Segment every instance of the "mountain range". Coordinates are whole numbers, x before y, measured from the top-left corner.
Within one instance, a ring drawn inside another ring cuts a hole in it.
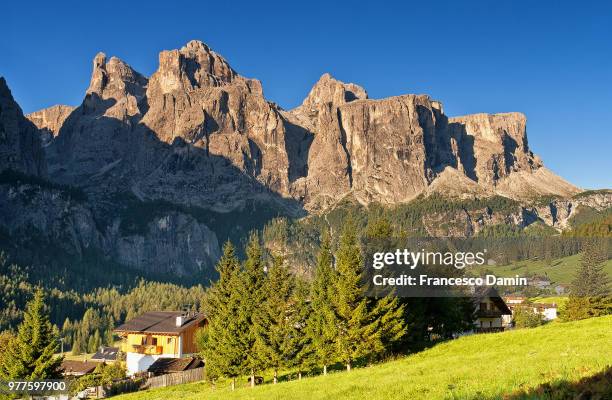
[[[433,195],[454,199],[489,199],[502,196],[520,204],[512,223],[525,226],[537,220],[561,230],[580,204],[602,211],[612,205],[611,192],[585,192],[551,172],[527,145],[526,118],[522,113],[478,114],[456,117],[445,116],[442,103],[427,96],[410,94],[382,99],[370,99],[364,88],[323,74],[299,107],[287,111],[265,98],[261,82],[239,75],[224,58],[198,40],[190,42],[180,49],[160,52],[158,70],[146,78],[120,59],[100,53],[94,57],[91,81],[80,106],[58,105],[23,116],[4,79],[0,77],[0,225],[4,246],[29,257],[29,262],[42,261],[32,241],[77,259],[89,253],[138,270],[185,275],[202,272],[210,274],[219,255],[220,240],[243,234],[276,216],[299,218],[328,213],[342,201],[352,201],[364,207],[374,204],[389,207],[426,199]],[[458,233],[470,236],[479,230],[475,228]],[[489,221],[501,221],[489,215]]]

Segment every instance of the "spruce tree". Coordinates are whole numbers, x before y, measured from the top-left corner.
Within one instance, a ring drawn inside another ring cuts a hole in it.
[[[204,311],[207,316],[208,323],[201,336],[199,342],[202,356],[206,362],[207,374],[211,377],[225,376],[232,379],[232,389],[235,389],[235,380],[243,371],[245,348],[241,346],[240,336],[245,334],[244,327],[236,318],[240,309],[241,291],[240,278],[240,264],[235,254],[235,247],[229,241],[224,244],[223,254],[216,267],[219,278],[208,290],[204,303]]]
[[[255,354],[260,363],[260,367],[272,369],[274,375],[273,382],[277,384],[278,372],[280,368],[291,366],[300,350],[300,340],[297,323],[297,318],[299,314],[294,297],[295,281],[293,276],[284,265],[281,257],[275,257],[272,265],[269,269],[262,289],[264,300],[261,304],[259,312],[255,313],[253,317],[253,326],[255,330]]]
[[[396,296],[394,292],[388,293],[384,295],[379,294],[380,289],[375,287],[370,287],[368,292],[378,297],[371,299],[370,304],[372,309],[371,314],[372,323],[377,324],[377,328],[380,334],[381,344],[375,353],[387,352],[393,349],[402,339],[406,333],[406,325],[404,313],[404,306]],[[369,223],[366,229],[367,246],[374,251],[390,251],[398,245],[395,242],[395,233],[389,220],[383,216],[375,219]],[[372,251],[367,251],[368,255]]]
[[[355,232],[354,224],[350,220],[345,226],[342,233],[336,259],[337,278],[335,285],[334,305],[338,321],[337,325],[338,329],[336,340],[336,353],[339,359],[346,365],[347,371],[350,371],[353,363],[357,358],[382,350],[381,334],[377,321],[372,321],[367,302],[361,287],[362,259]]]
[[[17,335],[8,345],[0,367],[0,377],[4,379],[51,379],[61,377],[60,366],[63,358],[54,355],[59,349],[59,336],[57,331],[49,321],[49,313],[44,304],[45,298],[42,289],[38,288],[32,300],[27,303],[23,321],[19,326]]]
[[[373,347],[373,355],[380,355],[392,351],[402,340],[406,334],[407,330],[406,322],[404,312],[405,305],[401,303],[394,293],[390,293],[384,297],[377,299],[372,299],[373,305],[371,313],[371,319],[378,332],[380,340],[380,345]]]
[[[301,278],[296,278],[294,292],[292,300],[293,308],[291,315],[296,336],[293,342],[296,352],[290,366],[298,368],[298,379],[301,379],[302,371],[309,369],[315,366],[315,362],[311,338],[307,331],[309,318],[313,310],[310,300],[310,284]]]
[[[570,295],[569,299],[562,316],[564,320],[577,320],[592,317],[610,314],[612,313],[612,297],[610,294],[610,279],[604,268],[608,252],[606,240],[599,240],[593,239],[583,243],[581,265],[572,283]]]
[[[262,312],[262,304],[264,300],[263,288],[265,277],[265,267],[263,259],[263,252],[259,241],[259,237],[256,233],[252,233],[249,239],[246,250],[247,259],[245,260],[243,270],[240,281],[240,306],[236,317],[237,321],[243,329],[238,339],[241,345],[245,350],[245,370],[250,376],[251,386],[255,387],[255,372],[261,370],[263,366],[262,360],[257,353],[257,349],[255,345],[257,334],[254,322],[258,317],[257,314]]]
[[[317,259],[317,263],[312,284],[311,295],[311,311],[306,328],[306,333],[309,340],[309,346],[318,365],[322,365],[324,375],[327,375],[327,367],[335,361],[337,329],[337,320],[334,307],[334,296],[336,281],[336,274],[333,265],[333,257],[331,247],[331,239],[328,231],[324,231],[322,235],[320,250]]]

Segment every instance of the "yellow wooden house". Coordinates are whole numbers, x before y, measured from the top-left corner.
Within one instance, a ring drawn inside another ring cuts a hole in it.
[[[126,355],[126,367],[129,375],[145,371],[159,358],[180,358],[187,357],[197,352],[195,340],[196,331],[206,325],[206,317],[200,313],[188,313],[177,311],[155,311],[145,313],[127,322],[115,329],[116,333],[123,338],[121,349]]]

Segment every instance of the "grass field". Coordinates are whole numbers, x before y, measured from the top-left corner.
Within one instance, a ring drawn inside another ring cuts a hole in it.
[[[565,306],[565,305],[569,299],[569,297],[565,296],[548,296],[544,297],[539,297],[531,298],[530,300],[535,303],[547,303],[549,304],[554,303],[561,307]]]
[[[531,390],[547,383],[569,385],[585,377],[601,374],[612,361],[612,316],[608,316],[569,323],[555,323],[532,329],[515,330],[496,334],[474,335],[443,343],[425,351],[397,360],[348,372],[341,372],[273,385],[267,384],[253,388],[240,388],[233,392],[226,386],[212,389],[210,383],[203,382],[141,392],[120,396],[120,400],[225,399],[229,400],[316,399],[505,399],[547,398],[540,394],[523,394],[521,390]]]
[[[579,268],[581,259],[581,255],[570,256],[554,260],[548,262],[542,261],[527,260],[504,266],[487,266],[482,268],[493,271],[497,276],[513,276],[517,274],[521,276],[535,275],[542,276],[547,276],[551,281],[553,285],[558,284],[570,284]],[[612,276],[612,260],[608,260],[605,265],[604,269],[611,278]]]

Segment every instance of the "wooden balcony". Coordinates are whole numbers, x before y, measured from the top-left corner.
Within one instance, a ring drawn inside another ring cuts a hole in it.
[[[497,310],[478,310],[477,312],[477,316],[483,318],[497,318],[502,316],[502,315],[501,311]]]
[[[163,346],[149,345],[130,345],[132,346],[128,346],[128,352],[150,355],[158,355],[163,354]]]

